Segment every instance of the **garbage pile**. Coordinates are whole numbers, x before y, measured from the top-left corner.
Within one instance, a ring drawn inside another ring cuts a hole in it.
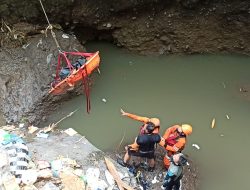
[[[30,152],[25,141],[26,133],[28,133],[35,128],[30,128],[25,132],[12,126],[5,126],[0,128],[0,190],[35,190],[39,189],[44,190],[91,190],[95,190],[116,189],[116,185],[114,179],[107,169],[101,170],[97,167],[92,167],[90,166],[84,171],[82,166],[77,163],[74,159],[58,155],[58,157],[51,161],[39,158],[34,158],[35,152]],[[35,134],[34,138],[42,138]],[[101,180],[101,174],[103,179],[107,180]],[[73,133],[70,133],[69,136]]]
[[[5,189],[18,189],[18,185],[17,184],[21,183],[23,175],[26,171],[28,169],[28,165],[30,160],[30,158],[28,154],[28,149],[24,141],[18,136],[14,134],[11,134],[1,129],[0,130],[0,149],[1,153],[0,157],[5,159],[1,159],[1,168],[0,175],[1,173],[0,189],[4,189],[3,187],[5,187]]]

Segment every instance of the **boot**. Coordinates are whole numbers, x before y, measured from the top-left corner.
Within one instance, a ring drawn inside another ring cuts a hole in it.
[[[154,172],[155,167],[148,167],[148,171],[150,172]]]
[[[117,163],[124,167],[127,167],[129,165],[122,160],[124,159],[119,158],[117,159]]]

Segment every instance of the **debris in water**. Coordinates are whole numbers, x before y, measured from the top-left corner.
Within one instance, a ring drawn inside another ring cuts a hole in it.
[[[249,92],[245,89],[243,88],[245,87],[243,87],[239,89],[241,93],[242,92]]]
[[[224,134],[220,134],[221,137],[224,137]]]
[[[107,101],[104,97],[102,100],[105,104]]]
[[[101,69],[97,68],[98,73],[101,74],[100,70]]]
[[[215,126],[215,118],[213,118],[211,126],[211,128],[214,128]]]
[[[199,150],[200,149],[199,145],[195,144],[192,144],[192,146]]]
[[[230,118],[227,114],[226,117],[227,119],[231,119]]]

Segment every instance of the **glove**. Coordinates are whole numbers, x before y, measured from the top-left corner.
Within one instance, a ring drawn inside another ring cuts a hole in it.
[[[160,143],[159,141],[159,144],[160,146],[165,147],[166,144],[167,146],[166,141],[162,136]]]
[[[128,145],[129,149],[131,150],[138,151],[139,147],[139,145],[135,142],[132,144]]]

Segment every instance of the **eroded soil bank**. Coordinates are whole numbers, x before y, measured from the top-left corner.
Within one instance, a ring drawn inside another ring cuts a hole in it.
[[[221,1],[209,0],[139,0],[124,1],[104,0],[87,0],[83,1],[77,0],[72,1],[44,0],[43,3],[51,23],[56,23],[61,25],[63,29],[74,32],[84,40],[94,39],[106,39],[111,41],[118,45],[126,48],[130,50],[146,54],[193,53],[230,53],[249,54],[250,50],[249,44],[250,14],[250,2],[246,0],[225,0]],[[25,0],[21,2],[16,0],[4,0],[0,7],[0,16],[9,23],[28,22],[37,25],[46,24],[46,20],[43,14],[39,1],[31,1]]]

